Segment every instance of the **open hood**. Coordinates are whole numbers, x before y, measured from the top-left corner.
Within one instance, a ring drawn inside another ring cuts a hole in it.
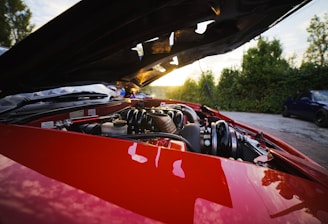
[[[89,83],[107,82],[122,84],[126,87],[143,87],[177,68],[184,66],[207,56],[225,53],[234,49],[257,36],[311,0],[172,0],[168,1],[140,0],[115,1],[101,0],[83,0],[36,31],[5,53],[0,56],[0,66],[1,70],[0,85],[1,96],[23,92],[31,92],[68,85],[79,85]],[[198,24],[207,26],[205,32],[201,33],[195,32]]]

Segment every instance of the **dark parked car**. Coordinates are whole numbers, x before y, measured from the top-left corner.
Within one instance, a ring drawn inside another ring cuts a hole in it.
[[[205,105],[179,101],[151,98],[128,98],[131,94],[173,70],[210,55],[225,53],[256,37],[307,3],[307,0],[167,0],[83,0],[30,35],[0,56],[0,223],[65,223],[313,223],[328,223],[328,171],[323,167],[283,141],[258,129],[238,122]],[[209,21],[206,31],[201,34],[195,32],[197,25]]]
[[[328,90],[312,90],[306,91],[289,97],[284,101],[282,114],[284,117],[288,117],[292,115],[305,119],[313,121],[320,127],[328,127]]]

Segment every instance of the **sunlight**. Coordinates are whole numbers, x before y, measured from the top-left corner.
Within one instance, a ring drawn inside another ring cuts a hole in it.
[[[183,85],[186,79],[190,77],[191,78],[193,78],[198,75],[196,74],[201,74],[201,71],[197,70],[193,64],[186,66],[175,70],[169,73],[163,77],[155,81],[150,85],[153,86],[179,86]]]
[[[225,68],[237,68],[241,66],[242,58],[243,54],[247,51],[249,47],[254,47],[257,42],[253,40],[232,51],[221,55],[217,55],[206,57],[191,64],[175,70],[163,77],[153,82],[150,86],[179,86],[183,85],[186,79],[190,78],[198,80],[202,73],[203,72],[209,71],[209,70],[213,72],[216,82],[218,81],[222,71]]]

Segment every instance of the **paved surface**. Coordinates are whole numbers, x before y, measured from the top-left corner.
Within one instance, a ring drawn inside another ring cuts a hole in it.
[[[248,125],[252,126],[270,134],[284,141],[328,169],[328,128],[321,128],[317,127],[314,123],[291,117],[292,118],[286,118],[279,115],[255,113],[233,112],[219,111],[223,114],[231,118],[232,119]]]

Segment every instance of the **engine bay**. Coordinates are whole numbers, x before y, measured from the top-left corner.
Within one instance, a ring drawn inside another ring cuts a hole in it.
[[[252,134],[236,126],[231,122],[227,121],[216,116],[208,115],[209,113],[196,112],[193,108],[185,104],[176,103],[170,104],[163,103],[159,106],[147,106],[140,104],[125,107],[112,113],[100,116],[89,116],[73,118],[56,121],[53,128],[65,131],[70,131],[106,137],[126,139],[176,150],[185,151],[229,158],[233,160],[245,161],[262,166],[270,167],[269,161],[273,158],[270,154],[270,148],[274,148],[275,146],[265,141],[261,133]],[[209,108],[203,106],[202,110],[206,112]]]

